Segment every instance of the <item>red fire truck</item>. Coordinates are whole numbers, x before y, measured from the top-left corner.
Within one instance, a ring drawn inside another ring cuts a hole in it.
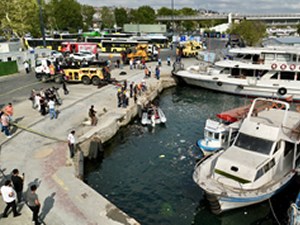
[[[76,53],[82,51],[89,51],[94,54],[97,54],[97,45],[96,43],[92,43],[76,42],[63,42],[61,45],[61,52],[66,53]]]

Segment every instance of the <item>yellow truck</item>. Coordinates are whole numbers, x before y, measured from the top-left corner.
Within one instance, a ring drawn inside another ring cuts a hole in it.
[[[182,57],[195,57],[199,52],[199,51],[203,50],[202,45],[195,41],[188,41],[183,44],[178,46],[176,50],[176,54],[181,56]]]
[[[95,85],[106,84],[107,84],[111,82],[111,76],[110,72],[107,67],[103,68],[90,68],[70,69],[64,69],[65,77],[68,83],[69,82],[81,82],[84,84],[89,84],[91,83]]]
[[[134,59],[138,59],[147,61],[156,60],[157,60],[158,54],[158,50],[157,46],[153,45],[143,44],[139,44],[135,47],[129,48],[125,52],[121,53],[126,57],[125,62],[129,63],[129,60]]]

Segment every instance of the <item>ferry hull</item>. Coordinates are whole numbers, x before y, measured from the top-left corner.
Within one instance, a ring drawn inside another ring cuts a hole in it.
[[[201,87],[207,89],[234,95],[251,97],[252,98],[261,97],[270,98],[274,98],[286,101],[288,99],[292,97],[292,102],[300,102],[300,91],[298,87],[289,88],[283,84],[273,85],[269,82],[263,81],[259,81],[254,85],[250,85],[248,79],[238,79],[232,78],[231,82],[219,79],[214,79],[214,77],[209,75],[200,75],[190,74],[185,71],[180,71],[174,76],[180,77],[186,84]],[[286,92],[283,96],[278,93],[280,88],[285,88]]]

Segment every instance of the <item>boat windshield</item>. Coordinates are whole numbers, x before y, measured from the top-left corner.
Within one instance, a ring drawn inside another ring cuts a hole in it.
[[[252,151],[268,155],[270,154],[272,148],[273,142],[271,141],[255,137],[254,137],[241,133],[240,132],[236,140],[235,145],[236,146],[245,150]]]

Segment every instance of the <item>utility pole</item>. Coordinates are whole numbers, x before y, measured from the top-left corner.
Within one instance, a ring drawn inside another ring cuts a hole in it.
[[[172,14],[172,33],[174,36],[174,0],[171,0]]]
[[[39,8],[40,20],[41,25],[41,29],[43,40],[43,44],[44,48],[46,48],[46,44],[45,37],[44,27],[42,13],[40,0],[36,0],[38,1]]]

